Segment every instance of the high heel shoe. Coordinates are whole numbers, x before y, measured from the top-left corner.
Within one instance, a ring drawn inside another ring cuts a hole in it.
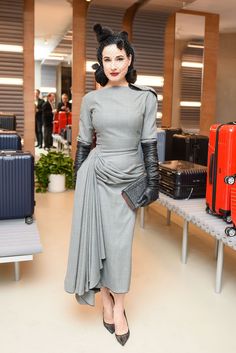
[[[125,316],[128,328],[128,329],[127,333],[120,335],[115,334],[117,341],[123,346],[125,345],[130,336],[130,332],[127,319],[125,311],[124,312],[124,316]]]
[[[115,332],[115,325],[113,324],[106,323],[104,320],[104,316],[103,318],[103,324],[106,329],[112,334]],[[110,292],[110,295],[113,301],[113,303],[115,303],[114,300],[114,298],[112,294]]]

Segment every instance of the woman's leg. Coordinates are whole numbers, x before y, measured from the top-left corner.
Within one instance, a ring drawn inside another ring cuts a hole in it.
[[[104,287],[102,287],[101,290],[102,299],[103,307],[103,318],[106,323],[110,324],[114,324],[113,311],[114,304],[112,298],[110,294],[110,290],[108,288]]]
[[[112,293],[114,297],[115,300],[114,313],[115,333],[118,335],[122,335],[127,333],[128,331],[128,324],[124,315],[124,308],[125,294],[121,293],[123,294]]]

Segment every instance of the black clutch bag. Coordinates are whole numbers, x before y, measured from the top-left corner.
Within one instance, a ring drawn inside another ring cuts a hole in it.
[[[124,189],[123,189],[121,194],[127,203],[129,207],[133,210],[134,210],[139,207],[139,206],[137,202],[144,192],[147,186],[147,176],[145,175],[140,176],[137,180],[130,184]]]

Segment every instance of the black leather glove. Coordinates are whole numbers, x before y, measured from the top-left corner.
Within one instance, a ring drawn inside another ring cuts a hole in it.
[[[139,207],[147,206],[148,205],[159,198],[159,173],[158,162],[157,145],[157,141],[150,141],[152,142],[141,143],[142,148],[145,167],[147,175],[147,185],[146,189],[138,201]]]
[[[77,173],[82,164],[88,156],[90,152],[91,148],[91,145],[88,145],[83,143],[79,141],[77,143],[77,147],[76,152],[74,166],[74,181],[76,182]]]

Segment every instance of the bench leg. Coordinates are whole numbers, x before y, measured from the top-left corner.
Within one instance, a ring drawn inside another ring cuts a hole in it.
[[[185,220],[184,221],[183,229],[182,246],[182,263],[186,264],[187,262],[187,258],[188,242],[188,224],[189,222]]]
[[[215,259],[217,262],[218,254],[219,245],[219,241],[217,238],[215,241]]]
[[[222,292],[221,291],[222,285],[222,275],[223,269],[224,251],[224,245],[222,241],[223,240],[219,240],[218,248],[217,259],[216,276],[215,292],[218,293]]]
[[[143,228],[144,228],[144,224],[145,212],[145,207],[141,207],[140,210],[140,227]]]
[[[171,212],[168,208],[167,210],[167,218],[166,223],[169,227],[170,224],[171,218]]]
[[[15,281],[19,281],[20,279],[20,263],[18,262],[14,262],[15,274]]]

